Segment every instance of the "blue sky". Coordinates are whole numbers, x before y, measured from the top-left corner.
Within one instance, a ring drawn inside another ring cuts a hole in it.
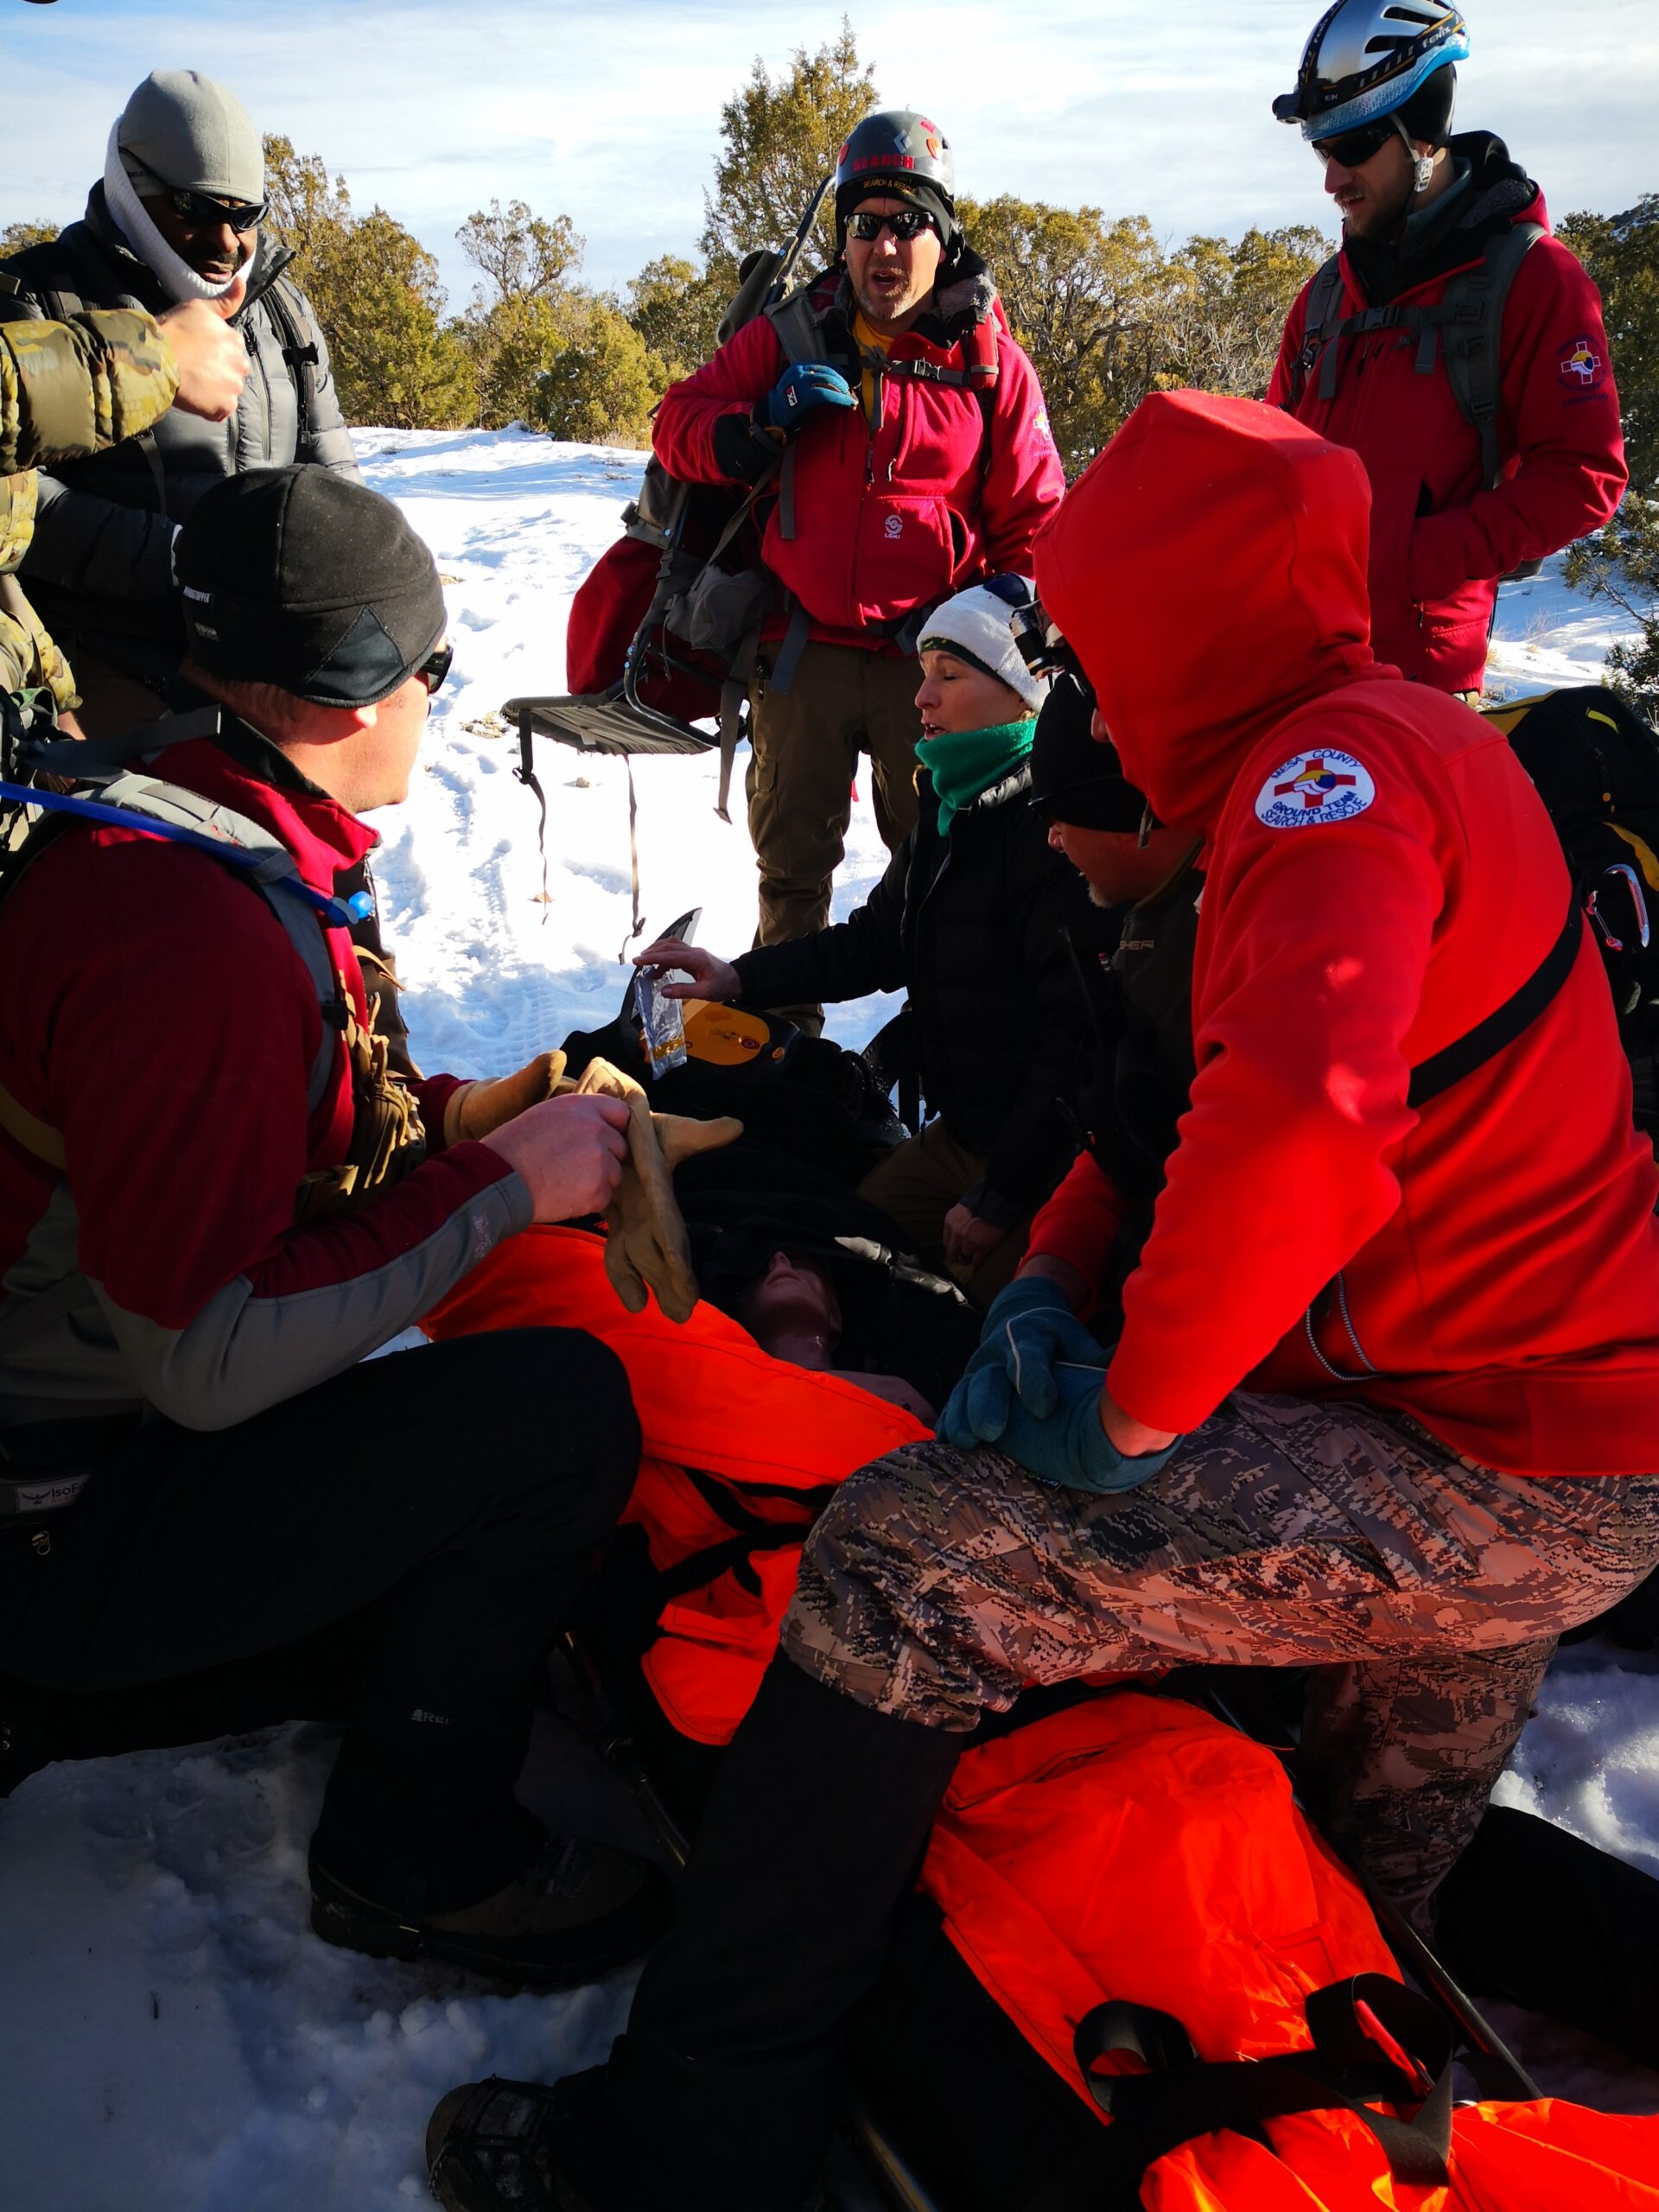
[[[0,0],[0,80],[7,93],[0,217],[71,217],[101,166],[109,124],[150,67],[197,67],[233,86],[263,128],[283,132],[346,177],[359,209],[380,201],[435,252],[457,304],[471,283],[453,234],[466,213],[496,196],[571,215],[587,239],[589,280],[618,286],[655,253],[693,249],[717,142],[719,108],[760,54],[774,69],[834,34],[841,0],[781,9],[743,0],[60,0],[50,7]],[[1050,0],[1017,9],[1002,0],[885,0],[848,9],[885,103],[925,107],[952,137],[963,188],[1148,215],[1163,237],[1325,218],[1319,174],[1297,134],[1273,123],[1268,104],[1287,86],[1319,0]],[[1468,10],[1476,54],[1460,73],[1459,124],[1497,129],[1544,186],[1552,210],[1618,209],[1659,186],[1659,0],[1475,0]]]

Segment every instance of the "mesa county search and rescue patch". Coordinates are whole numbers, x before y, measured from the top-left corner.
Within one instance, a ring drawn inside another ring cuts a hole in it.
[[[1365,811],[1375,801],[1376,786],[1360,760],[1344,753],[1326,749],[1294,755],[1265,779],[1255,802],[1255,813],[1264,824],[1273,829],[1296,829],[1349,820]]]

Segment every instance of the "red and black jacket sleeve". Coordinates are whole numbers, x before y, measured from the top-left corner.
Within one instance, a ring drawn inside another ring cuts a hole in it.
[[[48,931],[53,943],[25,988],[26,1065],[6,1079],[31,1110],[62,1135],[80,1262],[139,1393],[161,1412],[190,1428],[226,1427],[340,1371],[411,1324],[499,1241],[529,1223],[529,1191],[500,1156],[477,1143],[454,1146],[354,1211],[308,1229],[294,1226],[297,1189],[308,1169],[325,1164],[342,1110],[339,1091],[310,1117],[306,1093],[323,1020],[312,982],[264,901],[209,862],[145,841],[48,856],[9,900],[7,944],[21,957]]]

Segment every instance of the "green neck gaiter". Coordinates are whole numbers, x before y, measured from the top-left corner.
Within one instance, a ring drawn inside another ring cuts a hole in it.
[[[938,828],[947,836],[954,817],[1001,779],[1013,773],[1029,755],[1035,731],[1035,718],[1026,719],[971,731],[944,733],[917,741],[918,758],[931,777],[939,803]]]

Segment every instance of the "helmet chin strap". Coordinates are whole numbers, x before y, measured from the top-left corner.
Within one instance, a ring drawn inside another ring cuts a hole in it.
[[[1389,118],[1400,135],[1413,164],[1414,194],[1420,196],[1428,189],[1433,181],[1435,162],[1433,150],[1420,154],[1402,117],[1397,112]]]

